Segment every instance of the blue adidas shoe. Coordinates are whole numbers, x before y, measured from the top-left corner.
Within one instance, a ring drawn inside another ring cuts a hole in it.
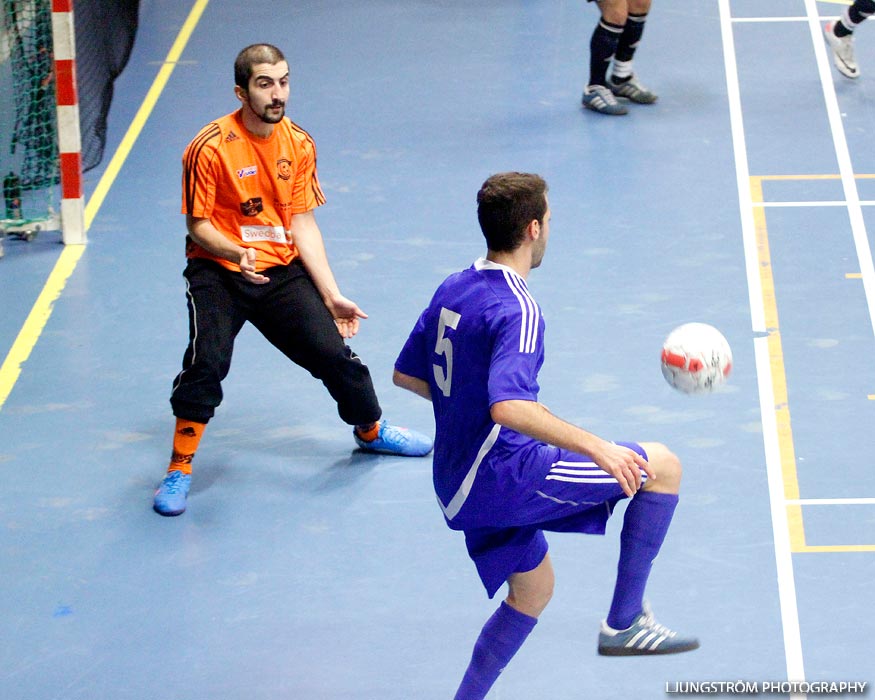
[[[613,94],[617,97],[622,97],[639,104],[651,104],[657,101],[658,96],[640,83],[634,74],[625,82],[615,82],[612,78],[608,80],[608,86]]]
[[[174,470],[167,473],[155,493],[153,507],[156,512],[165,516],[175,516],[185,512],[187,496],[190,490],[191,476],[178,470]]]
[[[391,425],[386,420],[381,420],[379,424],[379,433],[377,438],[371,441],[362,440],[354,429],[354,436],[356,443],[362,450],[378,453],[405,456],[413,456],[417,457],[426,455],[432,450],[433,444],[432,440],[423,434],[404,428]]]
[[[594,84],[586,87],[582,96],[582,105],[586,108],[603,114],[614,115],[624,115],[628,113],[628,108],[624,105],[619,103],[614,94],[608,87],[601,85]]]
[[[602,621],[598,644],[598,654],[608,656],[624,656],[670,654],[690,651],[699,647],[699,640],[693,637],[680,637],[677,633],[658,623],[655,619],[649,605],[645,602],[641,613],[637,616],[628,629],[622,630],[615,630],[607,625],[606,621]]]

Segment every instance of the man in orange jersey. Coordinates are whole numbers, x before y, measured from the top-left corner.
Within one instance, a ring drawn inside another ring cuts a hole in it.
[[[206,425],[222,398],[221,383],[229,371],[234,339],[248,320],[281,352],[321,380],[337,403],[340,418],[354,427],[354,441],[365,451],[420,457],[429,453],[433,443],[427,437],[384,421],[368,369],[343,341],[355,335],[365,314],[356,303],[341,294],[331,270],[313,210],[325,202],[317,177],[315,144],[309,134],[284,116],[289,92],[289,68],[281,50],[265,43],[243,48],[235,62],[235,93],[241,109],[207,124],[187,147],[183,159],[183,206],[187,227],[185,276],[190,335],[181,370],[174,381],[170,401],[177,420],[169,469],[154,496],[154,510],[163,515],[178,515],[184,511],[191,480],[191,462]]]

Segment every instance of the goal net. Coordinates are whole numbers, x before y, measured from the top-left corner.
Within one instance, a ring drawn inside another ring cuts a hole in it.
[[[2,225],[8,234],[18,231],[31,232],[43,229],[57,229],[60,224],[55,213],[58,209],[60,175],[52,41],[52,15],[51,0],[0,0],[2,8],[0,31],[0,171],[4,186],[4,208],[2,212]]]

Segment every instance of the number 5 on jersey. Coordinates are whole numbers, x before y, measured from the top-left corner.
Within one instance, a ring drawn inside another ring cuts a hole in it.
[[[453,360],[453,350],[452,341],[445,334],[447,327],[456,330],[461,315],[442,306],[439,319],[435,349],[436,355],[445,355],[446,372],[437,364],[432,365],[437,386],[446,397],[450,396],[451,391]]]

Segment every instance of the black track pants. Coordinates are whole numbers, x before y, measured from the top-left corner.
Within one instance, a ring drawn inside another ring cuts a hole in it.
[[[223,397],[221,383],[229,372],[235,338],[246,321],[251,322],[267,340],[294,362],[322,381],[336,402],[341,419],[351,425],[367,424],[379,419],[381,411],[368,369],[344,342],[328,310],[303,266],[296,261],[287,267],[274,267],[263,272],[271,281],[264,285],[255,285],[209,260],[191,259],[185,270],[189,319],[189,343],[183,358],[183,369],[174,381],[170,399],[174,416],[206,424],[212,416]]]

